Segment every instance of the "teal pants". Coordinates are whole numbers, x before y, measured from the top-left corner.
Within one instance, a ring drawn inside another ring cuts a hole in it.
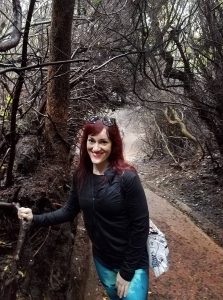
[[[133,278],[130,283],[127,296],[120,299],[126,300],[147,300],[148,298],[148,287],[149,283],[148,270],[146,269],[139,269],[135,271],[135,274]],[[109,296],[110,300],[120,300],[117,294],[116,283],[116,279],[117,273],[120,271],[117,269],[109,269],[103,265],[96,259],[94,257],[94,260],[97,272],[100,280],[106,291],[108,296]]]

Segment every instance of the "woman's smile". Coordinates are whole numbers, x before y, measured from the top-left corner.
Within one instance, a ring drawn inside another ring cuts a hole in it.
[[[90,154],[90,158],[92,155],[92,157],[97,159],[98,158],[99,159],[103,156],[104,152],[92,152],[91,150]]]
[[[94,155],[92,156],[99,157],[105,153],[103,152],[90,152]]]

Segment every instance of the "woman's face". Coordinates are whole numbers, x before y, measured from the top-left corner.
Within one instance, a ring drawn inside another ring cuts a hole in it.
[[[107,134],[106,129],[107,128],[103,128],[101,132],[99,134],[95,135],[88,135],[87,144],[87,151],[94,166],[95,164],[98,168],[102,168],[106,167],[111,151],[112,147],[112,143]]]

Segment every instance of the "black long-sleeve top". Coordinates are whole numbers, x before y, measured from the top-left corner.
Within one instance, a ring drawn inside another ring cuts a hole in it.
[[[92,243],[93,251],[93,255],[102,263],[109,268],[119,268],[121,277],[130,282],[136,269],[148,267],[148,256],[146,248],[149,226],[149,219],[147,203],[144,191],[137,173],[134,171],[127,170],[121,175],[112,169],[108,169],[103,176],[89,174],[86,179],[82,188],[78,191],[76,185],[73,183],[67,203],[61,208],[52,212],[34,216],[33,220],[36,225],[47,226],[61,223],[73,220],[76,215],[82,210],[85,224],[87,231]]]

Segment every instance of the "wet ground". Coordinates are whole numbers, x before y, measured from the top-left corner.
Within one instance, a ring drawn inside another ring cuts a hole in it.
[[[223,231],[221,226],[221,222],[215,222],[204,213],[199,214],[187,205],[186,201],[179,201],[181,205],[176,205],[176,201],[173,192],[178,191],[180,196],[180,189],[175,186],[166,198],[163,192],[164,185],[161,190],[154,182],[163,176],[162,172],[154,177],[150,178],[151,173],[145,170],[150,167],[140,159],[140,152],[141,145],[140,134],[141,130],[138,120],[131,116],[131,118],[126,111],[120,113],[116,116],[119,124],[124,129],[123,133],[125,144],[126,158],[136,164],[143,183],[149,204],[150,216],[156,224],[166,235],[169,244],[170,254],[170,270],[157,279],[150,270],[150,288],[148,298],[152,300],[205,300],[223,300],[223,249],[213,240],[215,231],[218,237],[223,236]],[[98,300],[107,299],[95,273],[94,267],[92,263],[85,296],[85,299]],[[201,229],[196,225],[200,223],[204,229],[212,227],[212,239]],[[155,193],[147,186],[151,186]],[[165,197],[158,196],[157,193],[161,194]],[[170,203],[173,202],[176,208]]]

